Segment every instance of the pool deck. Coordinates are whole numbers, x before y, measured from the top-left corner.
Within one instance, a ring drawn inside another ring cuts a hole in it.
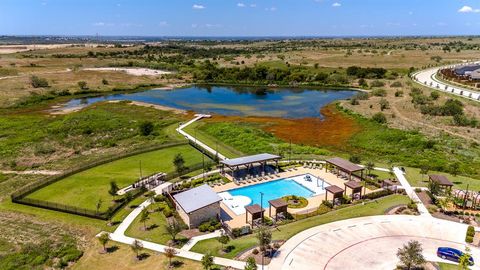
[[[270,179],[254,182],[250,180],[250,183],[244,181],[239,185],[232,182],[219,186],[212,187],[217,193],[239,188],[277,180],[285,178],[289,178],[300,175],[306,174],[310,174],[318,178],[322,178],[331,185],[336,185],[344,189],[344,184],[348,181],[338,177],[334,173],[327,172],[323,169],[313,169],[302,167],[296,167],[295,170],[283,172],[279,173],[279,177],[275,177]],[[246,219],[245,214],[237,215],[223,203],[221,203],[222,210],[231,217],[231,220],[224,221],[232,228],[236,228],[248,225],[245,221]],[[325,198],[324,194],[319,195],[308,198],[308,207],[297,209],[288,208],[288,212],[292,214],[299,213],[304,213],[313,211],[317,209]],[[265,207],[265,216],[269,216],[269,209]],[[365,188],[365,194],[373,191]],[[275,215],[275,210],[272,208],[272,215]]]

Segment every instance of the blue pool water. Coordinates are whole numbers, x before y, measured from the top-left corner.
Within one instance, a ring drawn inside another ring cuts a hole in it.
[[[264,192],[263,199],[263,207],[267,208],[269,205],[268,201],[280,198],[284,196],[291,195],[295,195],[304,197],[308,198],[316,194],[315,193],[291,179],[280,179],[282,180],[273,181],[254,185],[236,189],[228,191],[232,196],[236,196],[240,195],[248,197],[252,200],[251,205],[256,204],[260,205],[261,197],[260,192]]]

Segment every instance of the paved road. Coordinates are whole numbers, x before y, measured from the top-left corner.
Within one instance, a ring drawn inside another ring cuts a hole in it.
[[[302,232],[289,239],[280,249],[270,265],[270,269],[293,269],[297,270],[314,269],[394,269],[398,261],[396,255],[397,249],[410,240],[419,240],[424,248],[424,256],[431,261],[444,261],[436,256],[436,248],[440,246],[449,246],[463,250],[465,246],[464,239],[467,227],[466,225],[449,221],[420,216],[391,215],[389,216],[377,216],[357,218],[330,223],[315,227]],[[471,246],[473,258],[480,258],[480,249]],[[477,265],[474,269],[480,269]]]
[[[414,81],[427,87],[437,90],[450,93],[461,97],[480,102],[480,93],[469,89],[445,83],[435,78],[436,73],[437,74],[438,70],[444,68],[458,66],[456,65],[452,65],[446,66],[432,68],[420,71],[413,74],[412,77]]]

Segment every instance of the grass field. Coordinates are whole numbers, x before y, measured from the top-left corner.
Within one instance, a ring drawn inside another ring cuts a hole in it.
[[[428,174],[436,174],[445,175],[453,184],[454,182],[455,187],[460,188],[466,189],[468,184],[469,190],[476,190],[480,189],[480,180],[464,176],[454,176],[450,174],[442,172],[434,171],[429,171]],[[428,175],[424,175],[423,178],[420,173],[420,169],[416,168],[411,168],[406,168],[406,177],[409,182],[412,186],[424,187],[428,186]]]
[[[298,233],[309,228],[320,225],[336,221],[359,217],[377,215],[381,215],[390,207],[402,204],[406,204],[410,201],[406,196],[396,195],[392,195],[364,205],[357,205],[341,209],[324,214],[305,219],[278,227],[278,230],[272,230],[272,240],[286,240]],[[244,250],[255,246],[258,242],[254,234],[229,241],[228,245],[233,247],[232,251],[226,254],[220,254],[221,244],[215,239],[204,240],[198,243],[193,247],[192,251],[204,253],[209,250],[213,255],[222,257],[233,258],[238,254]]]
[[[167,148],[130,157],[122,159],[87,170],[71,176],[52,184],[29,195],[28,198],[36,199],[90,209],[96,210],[96,204],[100,198],[103,202],[102,206],[99,210],[106,210],[110,205],[112,198],[108,193],[110,181],[115,181],[119,187],[125,187],[139,179],[140,175],[145,176],[158,172],[174,172],[173,159],[176,154],[181,153],[185,161],[185,165],[188,166],[198,163],[202,161],[202,157],[200,152],[188,145]],[[140,163],[141,165],[141,175],[140,172]]]

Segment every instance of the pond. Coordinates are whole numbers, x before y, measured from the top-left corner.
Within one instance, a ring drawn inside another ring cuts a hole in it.
[[[252,87],[206,86],[190,86],[192,87],[169,90],[161,90],[157,89],[134,93],[109,95],[98,97],[74,99],[67,103],[65,108],[82,107],[96,102],[112,100],[123,100],[136,101],[165,106],[185,110],[190,110],[200,113],[243,116],[262,116],[288,118],[323,117],[320,112],[321,108],[335,101],[350,98],[356,94],[357,90],[345,89],[324,89],[280,88]]]

